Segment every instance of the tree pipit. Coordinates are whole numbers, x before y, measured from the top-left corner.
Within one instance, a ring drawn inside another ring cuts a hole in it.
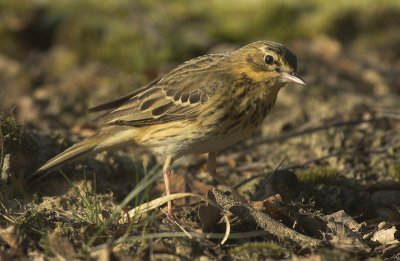
[[[170,183],[171,165],[173,161],[185,155],[195,153],[208,153],[208,171],[220,182],[224,182],[216,173],[216,152],[249,136],[259,127],[274,105],[279,91],[286,83],[291,82],[304,85],[304,81],[296,75],[297,59],[295,55],[281,44],[269,41],[257,41],[232,52],[206,55],[192,59],[180,65],[161,78],[116,100],[94,107],[91,111],[111,110],[108,114],[100,118],[99,131],[51,159],[36,172],[48,171],[78,158],[105,150],[131,145],[143,146],[161,157],[164,163],[163,172],[166,194],[170,194]],[[168,215],[173,215],[172,202],[168,202]]]

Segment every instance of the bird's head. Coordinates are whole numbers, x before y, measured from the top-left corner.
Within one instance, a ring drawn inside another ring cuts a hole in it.
[[[263,82],[270,86],[282,86],[286,83],[290,82],[305,85],[307,83],[296,74],[297,68],[297,58],[291,51],[281,44],[270,41],[258,41],[247,45],[235,51],[233,56],[237,58],[238,69],[241,73],[245,73],[250,78],[256,82]]]

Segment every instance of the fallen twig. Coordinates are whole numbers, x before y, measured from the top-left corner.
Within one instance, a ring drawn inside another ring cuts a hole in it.
[[[229,196],[228,196],[216,189],[212,189],[217,204],[225,210],[230,212],[236,215],[243,220],[249,218],[247,217],[252,217],[257,224],[259,226],[269,233],[275,236],[281,240],[285,240],[289,239],[299,244],[300,246],[314,248],[319,247],[324,245],[324,241],[310,237],[299,233],[289,228],[275,220],[270,217],[266,214],[257,210],[249,205],[238,201]]]

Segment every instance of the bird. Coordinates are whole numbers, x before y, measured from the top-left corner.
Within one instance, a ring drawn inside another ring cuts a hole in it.
[[[278,93],[285,84],[292,83],[306,85],[305,81],[297,75],[297,58],[286,46],[273,41],[261,40],[246,45],[234,51],[203,55],[184,62],[163,76],[132,92],[115,100],[90,108],[90,112],[108,111],[98,121],[98,130],[92,135],[74,145],[52,158],[34,173],[37,174],[54,170],[71,161],[106,150],[110,150],[127,146],[141,146],[158,156],[163,163],[163,175],[166,195],[171,195],[170,184],[171,166],[174,161],[188,154],[208,154],[207,169],[211,176],[224,185],[225,181],[216,172],[216,156],[219,151],[252,135],[255,130],[259,128],[275,104]],[[172,200],[166,204],[168,216],[173,216]]]

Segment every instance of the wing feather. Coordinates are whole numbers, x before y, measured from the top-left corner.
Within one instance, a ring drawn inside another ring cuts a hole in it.
[[[97,112],[105,110],[108,110],[116,108],[120,106],[133,97],[142,92],[147,90],[160,80],[161,79],[155,79],[148,84],[125,95],[114,100],[89,108],[89,112]]]
[[[219,66],[220,62],[228,58],[227,54],[213,54],[196,58],[182,64],[159,80],[142,88],[139,90],[116,100],[117,102],[112,105],[118,105],[108,114],[100,118],[100,125],[119,125],[142,126],[150,125],[173,121],[196,118],[201,111],[201,107],[208,101],[211,96],[220,92],[224,85],[229,83],[229,77],[223,69]],[[102,107],[96,106],[102,108],[111,103],[107,103]]]

